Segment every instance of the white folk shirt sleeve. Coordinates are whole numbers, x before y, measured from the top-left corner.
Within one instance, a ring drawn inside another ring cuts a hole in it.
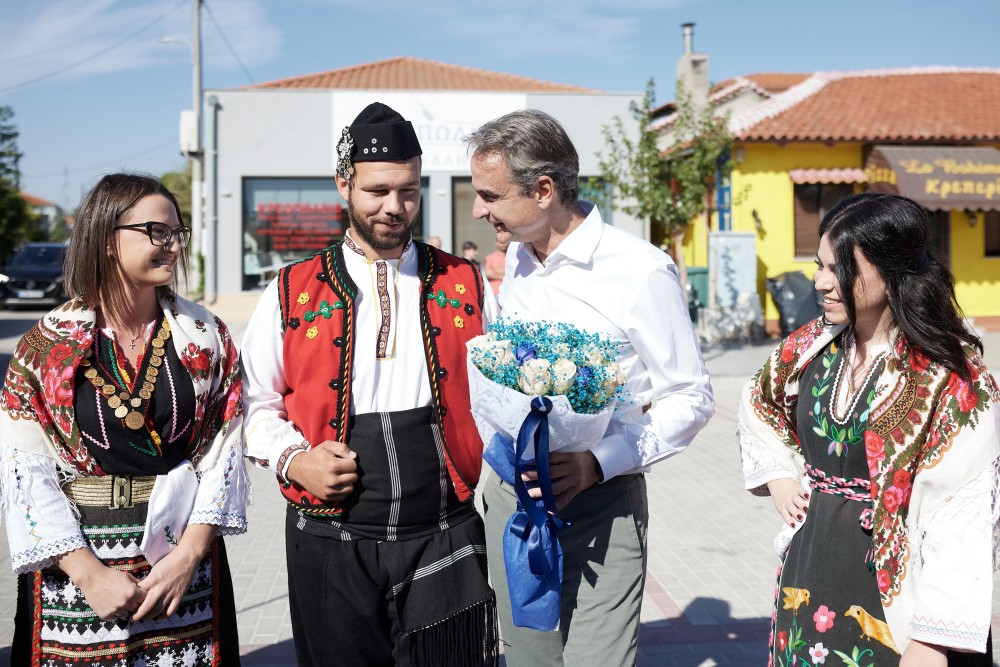
[[[293,455],[303,448],[304,439],[301,433],[288,418],[284,402],[287,387],[284,376],[283,347],[277,279],[266,287],[248,324],[241,348],[241,360],[243,376],[244,425],[248,456],[256,465],[270,470],[283,479],[293,456],[288,456],[281,471],[275,467],[284,452],[292,449]]]
[[[0,443],[0,506],[2,510],[2,519],[6,526],[12,568],[17,575],[50,566],[60,555],[88,546],[70,502],[61,487],[56,462],[48,457],[19,450],[8,443]]]

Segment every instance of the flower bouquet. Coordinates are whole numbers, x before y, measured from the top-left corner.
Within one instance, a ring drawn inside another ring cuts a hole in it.
[[[517,510],[508,522],[503,538],[505,565],[515,625],[546,631],[559,627],[562,577],[562,554],[557,535],[567,524],[558,518],[549,475],[548,455],[550,451],[586,451],[605,435],[616,404],[622,400],[625,374],[617,363],[618,345],[605,336],[588,333],[564,323],[528,322],[498,319],[486,334],[468,341],[468,365],[472,414],[485,444],[484,459],[504,481],[513,486],[518,499]],[[531,499],[521,473],[537,468],[541,500]]]

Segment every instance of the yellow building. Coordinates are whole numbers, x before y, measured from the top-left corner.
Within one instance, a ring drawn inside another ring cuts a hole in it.
[[[777,332],[778,311],[764,288],[764,278],[798,270],[811,277],[821,217],[842,197],[863,190],[900,194],[917,200],[928,210],[930,241],[955,275],[958,303],[979,328],[1000,328],[1000,115],[1000,69],[968,69],[935,67],[888,70],[802,74],[755,74],[728,80],[708,90],[707,102],[718,117],[726,116],[735,141],[731,155],[731,174],[720,174],[710,214],[692,223],[685,241],[686,260],[691,267],[707,265],[709,230],[756,233],[758,288],[770,332]],[[655,110],[653,124],[668,136],[676,110],[671,103]]]

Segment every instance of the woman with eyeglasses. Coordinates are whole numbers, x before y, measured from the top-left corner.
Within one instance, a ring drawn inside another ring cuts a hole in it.
[[[226,326],[209,312],[173,293],[186,270],[190,228],[184,226],[177,200],[155,177],[114,173],[103,177],[82,200],[66,259],[65,283],[72,300],[43,317],[20,341],[9,366],[0,401],[0,498],[18,590],[11,665],[237,665],[239,654],[232,586],[221,535],[244,533],[250,488],[243,461],[241,383],[237,354]]]
[[[782,557],[772,629],[769,665],[837,664],[917,667],[992,666],[990,625],[1000,512],[1000,390],[982,361],[982,341],[965,326],[956,302],[952,275],[927,248],[927,213],[914,200],[866,192],[843,199],[821,220],[815,286],[822,296],[825,316],[789,335],[744,389],[738,428],[746,488],[757,495],[769,495],[786,526],[774,545]]]

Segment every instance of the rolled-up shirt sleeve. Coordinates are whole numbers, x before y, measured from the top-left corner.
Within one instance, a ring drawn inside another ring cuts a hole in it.
[[[624,332],[639,360],[639,366],[630,370],[630,375],[645,373],[649,387],[640,387],[633,397],[638,406],[649,406],[638,420],[613,420],[605,437],[591,449],[600,464],[605,481],[620,474],[645,467],[684,450],[714,414],[714,400],[710,381],[692,325],[675,266],[667,264],[656,267],[644,280],[640,280],[625,308]]]
[[[270,283],[264,291],[248,324],[241,349],[243,380],[244,426],[248,457],[256,466],[270,470],[285,481],[288,466],[295,455],[309,448],[302,434],[288,418],[284,398],[287,389],[283,363],[283,339],[277,281]]]

